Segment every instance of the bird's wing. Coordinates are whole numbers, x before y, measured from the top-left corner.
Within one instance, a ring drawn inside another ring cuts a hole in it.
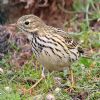
[[[82,46],[81,48],[80,45],[77,40],[74,39],[71,35],[59,28],[55,28],[50,26],[50,28],[52,28],[54,34],[58,34],[64,38],[65,40],[66,45],[69,49],[73,49],[77,48],[80,53],[84,53],[83,48],[82,50]]]
[[[65,42],[68,48],[73,48],[77,47],[78,43],[74,38],[73,40],[73,37],[71,35],[59,28],[55,28],[50,26],[50,29],[51,27],[53,32],[51,33],[56,34],[58,34],[64,38],[65,40]]]

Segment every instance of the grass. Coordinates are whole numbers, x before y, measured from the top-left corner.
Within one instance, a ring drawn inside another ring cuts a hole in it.
[[[82,30],[80,38],[81,41],[83,41],[83,47],[84,47],[90,50],[91,46],[94,48],[94,51],[89,58],[83,57],[82,57],[77,61],[71,65],[71,67],[74,73],[75,85],[75,89],[73,90],[71,90],[70,85],[70,80],[66,79],[66,71],[62,72],[55,72],[47,73],[47,75],[46,79],[41,82],[33,91],[33,95],[26,93],[26,95],[23,95],[21,90],[24,88],[28,88],[27,89],[33,85],[41,76],[41,66],[34,66],[33,63],[35,60],[34,56],[33,56],[27,60],[27,61],[20,69],[16,69],[16,67],[10,63],[9,62],[11,58],[11,54],[10,53],[5,55],[5,57],[1,60],[0,61],[0,69],[1,67],[4,71],[4,73],[0,73],[0,100],[33,100],[34,96],[37,95],[42,95],[42,97],[45,97],[49,92],[53,94],[56,98],[58,100],[71,100],[76,98],[80,100],[99,100],[100,98],[100,53],[96,51],[99,49],[100,49],[100,33],[91,31],[89,26],[89,22],[91,19],[100,18],[100,13],[98,13],[100,10],[97,10],[100,8],[96,8],[94,5],[95,0],[88,0],[88,1],[87,5],[81,5],[83,4],[79,1],[81,0],[77,0],[73,6],[74,10],[80,12],[80,11],[87,12],[86,16],[86,20],[79,24]],[[62,79],[62,83],[66,85],[68,85],[64,88],[58,87],[55,82],[54,79],[55,76],[59,77]],[[92,14],[91,16],[88,16],[90,6],[94,9],[96,9]],[[12,48],[16,50],[18,52],[20,51],[17,47],[13,45]],[[60,91],[55,91],[58,89]],[[98,1],[99,0],[95,1],[98,2]]]
[[[32,62],[34,59],[34,57],[31,57],[27,63],[19,70],[13,70],[13,66],[12,66],[8,63],[7,62],[9,58],[10,60],[10,55],[8,54],[5,58],[0,61],[0,64],[4,70],[4,73],[0,74],[0,100],[32,100],[33,96],[36,95],[42,94],[44,97],[50,92],[54,94],[57,99],[58,100],[70,100],[78,96],[82,96],[87,100],[99,100],[100,96],[100,90],[99,92],[100,84],[100,63],[100,55],[99,53],[95,53],[90,57],[92,58],[87,58],[81,57],[79,60],[72,64],[72,68],[74,73],[74,76],[76,83],[75,89],[71,92],[67,91],[68,87],[65,89],[63,88],[59,88],[61,89],[59,93],[57,94],[55,93],[55,89],[59,87],[55,84],[54,80],[54,76],[63,77],[61,78],[65,77],[64,72],[56,72],[48,73],[46,79],[41,82],[33,91],[33,95],[30,96],[28,93],[26,95],[22,95],[21,90],[23,87],[28,88],[32,86],[31,82],[26,81],[24,81],[29,79],[34,81],[36,82],[41,76],[41,67],[39,68],[34,68]],[[70,82],[68,79],[67,82],[64,80],[63,81],[64,85],[66,82],[67,86],[69,86],[70,86]],[[8,88],[8,89],[5,88],[9,87]],[[86,99],[85,97],[86,94]]]

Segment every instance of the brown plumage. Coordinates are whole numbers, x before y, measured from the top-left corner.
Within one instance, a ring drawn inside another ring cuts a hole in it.
[[[31,45],[32,45],[33,51],[34,52],[36,56],[38,61],[45,67],[49,70],[51,71],[54,70],[62,70],[67,67],[70,66],[71,63],[79,58],[80,54],[81,53],[83,52],[82,49],[79,49],[79,44],[68,34],[64,31],[60,29],[49,26],[46,25],[41,19],[34,15],[26,15],[19,18],[19,19],[17,23],[18,28],[22,30],[27,36],[30,41]]]
[[[46,25],[40,18],[34,15],[25,15],[18,19],[17,23],[17,27],[22,31],[25,33],[29,40],[32,47],[32,49],[35,54],[37,59],[44,67],[50,71],[55,71],[53,70],[59,71],[70,67],[71,63],[77,60],[83,51],[80,47],[78,42],[73,39],[69,34],[62,30],[57,28],[55,28],[51,26]],[[44,72],[42,72],[42,77],[44,74]],[[73,82],[73,79],[72,80]]]

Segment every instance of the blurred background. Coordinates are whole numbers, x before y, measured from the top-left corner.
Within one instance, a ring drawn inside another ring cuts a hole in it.
[[[94,26],[100,31],[98,28],[100,25],[98,27],[99,22],[96,21],[100,18],[100,1],[98,0],[0,0],[0,24],[7,24],[16,22],[17,19],[21,16],[27,14],[34,14],[42,18],[47,24],[59,27],[64,28],[68,31],[76,31],[78,32],[83,30],[87,30],[89,27],[89,26],[93,27]],[[82,29],[83,28],[85,29]]]
[[[46,99],[48,96],[48,98],[53,97],[53,99],[52,100],[100,100],[100,0],[0,0],[0,100],[50,100],[52,99]],[[74,38],[78,39],[85,52],[87,56],[88,57],[80,57],[80,59],[71,65],[74,75],[74,79],[76,83],[75,89],[74,87],[72,90],[70,81],[66,76],[66,71],[62,72],[48,73],[46,80],[42,81],[33,91],[33,95],[27,94],[23,95],[23,90],[32,86],[41,76],[41,66],[36,60],[34,55],[31,50],[31,45],[30,47],[29,42],[23,33],[19,33],[18,30],[16,30],[14,25],[17,21],[19,17],[20,17],[27,14],[34,14],[41,18],[47,25],[49,25],[63,29],[68,33],[72,35]],[[62,83],[66,85],[66,87],[62,87]],[[40,97],[40,99],[37,98]]]

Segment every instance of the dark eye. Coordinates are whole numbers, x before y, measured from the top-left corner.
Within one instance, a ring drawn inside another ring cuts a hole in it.
[[[25,25],[29,25],[29,21],[27,21],[26,20]]]

